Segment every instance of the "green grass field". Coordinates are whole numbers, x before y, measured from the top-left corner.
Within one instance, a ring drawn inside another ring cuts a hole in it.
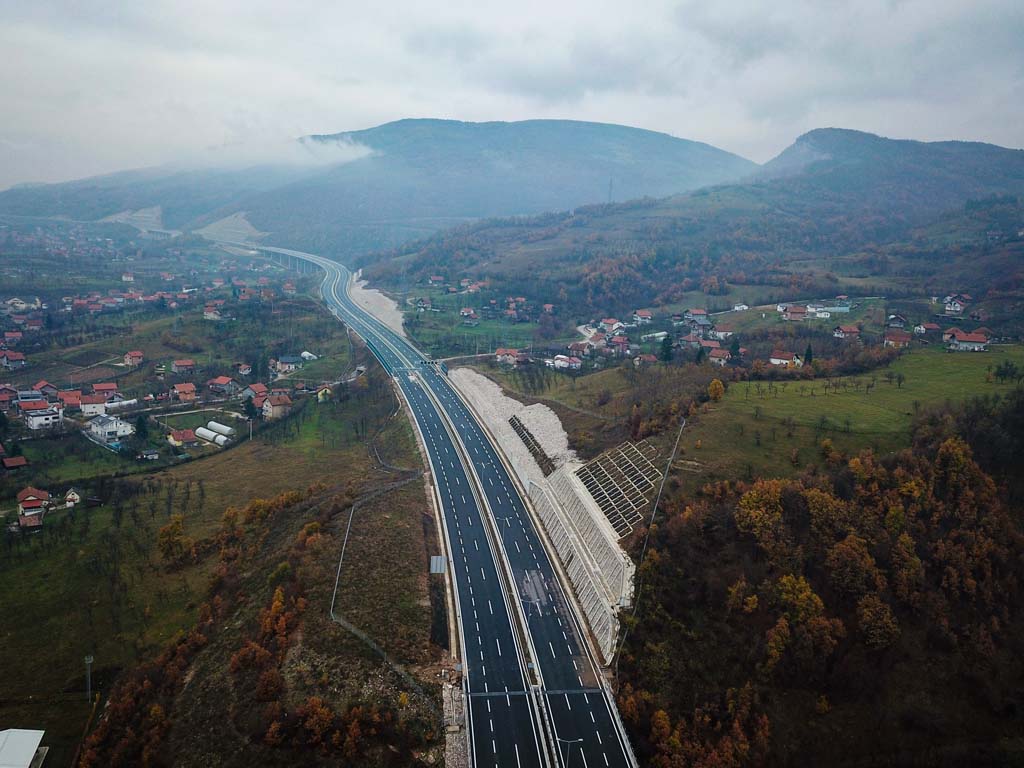
[[[1024,346],[997,346],[987,353],[948,353],[939,349],[925,349],[906,354],[887,368],[843,380],[847,387],[829,388],[825,380],[795,381],[769,387],[767,382],[732,383],[724,399],[694,419],[684,434],[683,477],[701,483],[711,479],[790,474],[818,460],[817,446],[827,436],[840,449],[849,453],[869,447],[883,453],[901,449],[908,444],[910,426],[916,411],[947,402],[957,402],[976,395],[1005,393],[1015,385],[988,381],[988,369],[1008,359],[1024,366]],[[896,379],[889,383],[887,373],[906,377],[901,386]],[[790,454],[797,449],[799,465],[794,466]],[[873,378],[876,384],[869,393],[866,386]]]

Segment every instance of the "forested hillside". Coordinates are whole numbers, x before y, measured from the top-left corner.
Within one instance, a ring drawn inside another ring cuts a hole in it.
[[[367,275],[385,284],[406,285],[442,270],[449,277],[491,278],[514,295],[527,287],[585,311],[625,311],[637,306],[668,303],[697,288],[710,295],[725,293],[728,285],[771,285],[788,296],[839,293],[846,285],[945,291],[950,282],[965,279],[973,290],[1019,282],[1024,224],[1024,152],[980,144],[896,141],[851,131],[825,130],[808,133],[764,168],[764,174],[750,181],[710,187],[663,200],[640,200],[524,219],[493,220],[470,225],[394,251],[386,258],[366,257]]]
[[[93,220],[130,210],[161,208],[165,228],[196,229],[241,212],[257,230],[269,234],[266,242],[344,257],[389,248],[469,220],[485,217],[534,214],[598,202],[619,201],[646,196],[660,197],[746,176],[757,170],[756,164],[712,146],[650,131],[616,125],[554,120],[477,123],[427,119],[403,120],[360,131],[305,137],[286,156],[246,168],[149,169],[63,184],[26,186],[0,193],[0,213]]]
[[[826,440],[820,446],[829,469],[795,479],[714,484],[692,499],[672,492],[650,537],[650,549],[641,570],[640,606],[621,659],[619,703],[646,762],[652,766],[889,765],[1018,764],[1023,753],[1024,629],[1021,607],[1024,547],[1019,469],[1024,453],[1017,429],[1024,415],[1024,394],[1019,390],[1005,400],[979,400],[955,411],[936,411],[918,417],[912,449],[882,460],[868,452],[845,457]]]

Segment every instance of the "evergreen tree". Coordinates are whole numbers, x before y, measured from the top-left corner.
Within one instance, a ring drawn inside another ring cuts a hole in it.
[[[810,342],[805,350],[804,359],[804,363],[810,365],[813,361],[813,352]]]
[[[659,357],[663,362],[671,362],[673,355],[673,344],[670,336],[666,336],[661,342]]]

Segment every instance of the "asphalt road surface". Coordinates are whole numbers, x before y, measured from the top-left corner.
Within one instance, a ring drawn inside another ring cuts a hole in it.
[[[326,271],[321,293],[332,312],[359,334],[398,384],[410,405],[426,451],[439,498],[454,584],[468,701],[467,726],[474,766],[523,767],[555,764],[566,767],[598,768],[636,765],[612,699],[583,635],[582,625],[560,583],[517,488],[483,429],[442,373],[409,342],[355,304],[348,296],[349,270],[335,262],[314,255],[286,249],[260,247],[264,250],[313,262]]]

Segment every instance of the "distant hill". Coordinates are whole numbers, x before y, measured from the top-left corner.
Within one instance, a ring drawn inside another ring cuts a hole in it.
[[[569,121],[544,120],[480,123],[410,118],[361,131],[304,137],[299,143],[314,156],[323,156],[325,149],[365,148],[364,156],[349,162],[308,166],[260,166],[230,171],[149,169],[63,184],[23,187],[0,193],[0,213],[93,219],[160,206],[165,228],[197,229],[242,212],[255,229],[269,234],[266,241],[346,256],[400,244],[450,226],[483,217],[534,214],[599,202],[669,195],[747,176],[757,170],[756,164],[708,145],[625,126]]]
[[[581,208],[572,213],[480,222],[396,249],[384,259],[367,259],[368,277],[388,284],[411,283],[431,272],[445,271],[449,277],[491,277],[514,293],[521,291],[566,297],[563,303],[597,311],[628,311],[631,307],[675,302],[688,292],[704,289],[713,295],[725,293],[727,285],[777,286],[786,297],[857,281],[859,286],[902,283],[919,290],[927,279],[938,287],[948,276],[969,273],[977,283],[1006,278],[1006,265],[1019,272],[1019,259],[1001,256],[986,232],[971,224],[953,249],[956,232],[937,235],[936,222],[982,222],[975,210],[956,218],[969,202],[1002,195],[1013,210],[1017,196],[1024,200],[1024,151],[977,143],[897,141],[855,131],[827,129],[808,132],[754,175],[741,182],[708,187],[669,198]],[[1007,224],[1006,238],[1014,240],[1017,229]]]

